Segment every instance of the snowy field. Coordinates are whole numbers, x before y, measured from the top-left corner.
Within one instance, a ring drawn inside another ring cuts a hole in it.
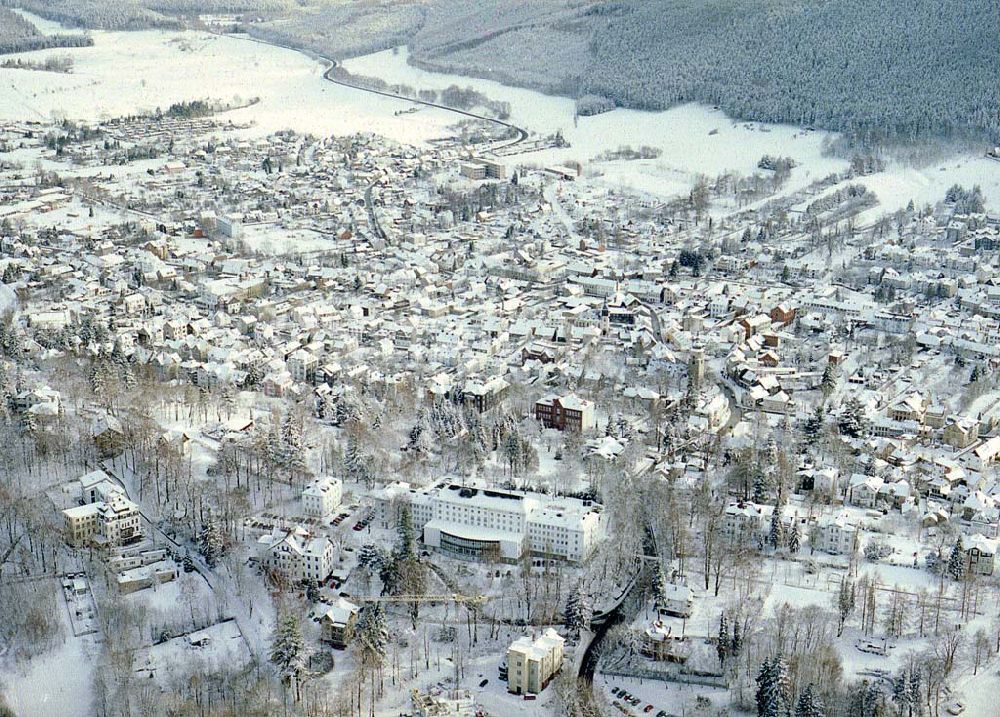
[[[275,224],[245,225],[243,239],[246,245],[254,251],[269,255],[275,255],[304,252],[330,251],[336,244],[333,238],[318,233],[308,229],[283,229],[275,231]]]
[[[482,80],[425,71],[408,65],[406,49],[376,53],[344,62],[346,68],[357,74],[379,77],[391,83],[403,83],[419,89],[442,89],[450,85],[471,86],[493,99],[510,102],[512,121],[538,134],[550,134],[560,130],[572,146],[568,149],[530,153],[517,159],[541,165],[558,164],[572,159],[587,163],[599,153],[625,145],[658,147],[663,153],[657,160],[600,162],[591,166],[588,173],[600,174],[600,181],[616,188],[627,188],[664,197],[687,191],[698,174],[713,176],[731,171],[747,175],[756,172],[756,163],[763,154],[791,156],[798,164],[784,190],[790,192],[847,167],[847,162],[823,155],[823,147],[834,136],[825,132],[808,132],[792,126],[740,122],[704,105],[686,104],[659,113],[620,109],[592,117],[580,117],[574,124],[574,100]],[[891,162],[887,171],[861,180],[880,197],[880,210],[891,211],[904,207],[912,199],[918,204],[938,202],[950,184],[981,185],[988,205],[1000,203],[1000,163],[977,154],[956,154],[919,168]]]
[[[255,122],[254,135],[290,128],[322,135],[373,132],[398,141],[416,143],[447,135],[456,115],[426,107],[413,114],[394,115],[412,104],[336,85],[322,80],[324,66],[303,54],[236,37],[222,37],[200,32],[130,32],[94,32],[95,47],[58,50],[74,57],[74,73],[67,75],[0,68],[0,119],[49,119],[53,114],[91,120],[138,111],[151,111],[178,101],[209,98],[226,101],[260,96],[260,104],[224,115],[235,122]],[[833,135],[787,126],[740,122],[704,105],[688,104],[657,113],[622,109],[574,121],[574,101],[496,82],[422,70],[408,65],[405,47],[352,59],[344,63],[349,71],[420,89],[443,89],[451,85],[471,86],[493,99],[510,102],[512,121],[539,136],[562,132],[572,147],[516,155],[509,162],[549,165],[575,160],[587,163],[602,152],[626,145],[655,147],[663,153],[655,160],[592,162],[585,173],[598,184],[666,197],[686,192],[697,175],[752,174],[763,154],[790,156],[798,163],[783,191],[792,191],[847,167],[845,160],[824,156],[824,147]],[[981,184],[987,202],[1000,203],[1000,163],[969,154],[951,156],[920,168],[894,164],[885,172],[863,180],[879,197],[885,212],[902,207],[911,199],[919,204],[937,201],[950,183]],[[45,33],[59,30],[55,24],[29,16]],[[54,53],[49,50],[23,55],[41,57]]]
[[[588,162],[600,153],[627,145],[637,148],[644,145],[661,149],[663,154],[656,160],[602,162],[591,169],[602,172],[604,181],[614,187],[631,187],[641,191],[666,196],[687,190],[698,173],[713,176],[730,171],[752,175],[762,154],[791,155],[803,169],[793,173],[790,190],[847,167],[844,161],[822,156],[823,144],[831,136],[821,132],[807,132],[791,126],[769,126],[734,121],[721,112],[699,104],[686,104],[660,113],[620,109],[592,117],[580,117],[574,124],[575,100],[552,96],[491,81],[425,71],[408,65],[406,49],[395,51],[386,51],[346,61],[345,68],[358,75],[375,76],[392,83],[404,83],[418,89],[443,89],[451,85],[471,86],[492,99],[510,102],[512,122],[540,135],[550,135],[560,130],[572,147],[519,155],[516,160],[541,165],[559,164],[569,160]]]
[[[95,643],[96,634],[74,638],[64,600],[60,596],[59,605],[62,621],[63,643],[51,651],[20,664],[0,666],[0,686],[6,687],[6,696],[13,713],[20,717],[83,717],[90,714],[91,672],[95,657],[99,654],[99,646]],[[59,591],[58,584],[53,580],[53,591]]]
[[[137,672],[154,678],[162,688],[167,689],[178,676],[186,673],[192,663],[204,665],[207,671],[224,664],[233,667],[244,665],[250,661],[250,653],[235,621],[228,620],[187,635],[171,639],[149,648],[139,659]],[[192,640],[196,640],[198,644],[192,644]]]
[[[997,206],[1000,202],[1000,162],[986,157],[960,153],[931,163],[927,166],[918,168],[891,164],[888,171],[864,178],[861,182],[876,193],[880,201],[880,208],[890,211],[905,207],[912,198],[917,207],[941,201],[947,188],[956,183],[968,187],[980,184],[987,206]]]
[[[255,121],[254,134],[263,134],[289,128],[321,135],[372,132],[400,141],[417,143],[446,134],[446,127],[454,122],[454,115],[433,109],[396,117],[393,112],[410,107],[412,103],[380,97],[335,85],[321,79],[325,66],[295,51],[280,49],[245,39],[194,32],[147,31],[143,32],[93,32],[95,46],[23,53],[17,57],[42,58],[55,54],[72,56],[75,64],[71,75],[0,68],[0,120],[40,120],[58,116],[89,120],[168,107],[171,103],[206,98],[227,101],[260,97],[260,104],[224,115],[236,123]],[[43,25],[46,32],[54,29],[51,23]]]

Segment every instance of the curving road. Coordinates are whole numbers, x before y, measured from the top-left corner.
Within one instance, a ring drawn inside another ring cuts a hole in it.
[[[220,36],[234,38],[294,51],[328,64],[330,66],[323,72],[323,79],[337,85],[386,97],[447,111],[467,117],[489,122],[514,130],[518,136],[506,144],[496,145],[496,149],[514,146],[525,141],[529,136],[527,130],[507,121],[452,107],[446,105],[373,88],[341,78],[334,77],[333,74],[340,65],[337,61],[309,50],[244,34],[235,34],[214,32]]]
[[[659,560],[659,552],[653,531],[647,523],[645,527],[646,539],[643,546],[643,557],[637,561],[636,571],[631,582],[613,608],[592,620],[590,625],[595,635],[587,647],[579,667],[578,678],[578,688],[587,714],[602,715],[600,704],[594,692],[594,679],[606,639],[610,631],[617,625],[632,622],[642,608],[644,584],[647,559]]]
[[[332,83],[346,87],[367,92],[378,95],[439,109],[458,114],[471,118],[493,123],[515,131],[518,136],[507,144],[495,145],[495,149],[511,147],[525,141],[528,137],[528,132],[524,129],[509,122],[434,102],[367,87],[363,85],[334,77],[333,74],[339,66],[338,62],[318,54],[317,58],[330,64],[330,66],[323,74],[323,78]]]
[[[527,130],[507,121],[448,106],[443,104],[407,96],[383,90],[371,88],[344,78],[338,78],[334,74],[339,66],[337,61],[310,51],[285,44],[245,35],[214,33],[222,36],[249,41],[299,52],[329,65],[323,74],[323,79],[337,85],[377,95],[438,109],[471,118],[492,123],[515,131],[517,136],[509,142],[493,145],[491,149],[506,149],[524,142],[529,136]],[[374,182],[365,189],[365,205],[375,236],[384,241],[388,241],[388,237],[378,220],[372,197]]]

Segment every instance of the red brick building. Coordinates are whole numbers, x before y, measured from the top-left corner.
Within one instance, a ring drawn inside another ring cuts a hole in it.
[[[543,398],[535,403],[535,418],[549,429],[580,431],[594,427],[594,407],[593,403],[572,394],[560,397],[552,395]]]

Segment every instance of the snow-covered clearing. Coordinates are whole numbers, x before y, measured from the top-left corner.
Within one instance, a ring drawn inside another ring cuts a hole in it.
[[[138,671],[152,676],[162,688],[167,689],[176,676],[189,674],[192,665],[203,664],[206,671],[222,665],[237,667],[247,664],[250,660],[250,653],[235,621],[228,620],[187,635],[174,638],[149,648],[140,660]]]
[[[14,290],[9,286],[5,284],[0,284],[0,316],[10,311],[14,311],[17,306],[17,299]]]
[[[947,188],[956,183],[968,187],[980,184],[987,207],[1000,204],[1000,162],[981,155],[958,154],[922,167],[905,166],[897,162],[890,162],[887,171],[866,177],[858,181],[875,192],[880,201],[880,206],[861,215],[862,221],[877,217],[883,211],[889,212],[906,207],[911,198],[917,207],[941,201]]]
[[[412,104],[335,85],[321,79],[325,66],[303,54],[236,37],[227,37],[198,32],[145,31],[141,32],[93,32],[94,47],[60,49],[57,53],[72,56],[75,65],[71,74],[0,69],[0,120],[49,119],[53,114],[87,120],[165,108],[176,102],[210,98],[228,101],[260,97],[260,104],[227,113],[224,118],[239,123],[255,121],[254,135],[290,128],[321,135],[372,132],[400,141],[417,143],[446,134],[446,127],[454,122],[454,114],[429,108],[416,114],[395,116],[394,112]],[[15,56],[35,59],[53,54],[52,49]]]
[[[6,697],[14,713],[20,717],[81,717],[91,714],[91,675],[95,658],[99,651],[94,635],[74,637],[64,602],[60,597],[59,602],[64,640],[62,644],[49,652],[17,665],[0,666],[0,690]],[[52,591],[60,591],[58,581],[52,580]]]
[[[789,192],[848,166],[843,160],[823,156],[823,147],[830,134],[806,131],[790,126],[771,126],[735,121],[720,111],[698,104],[685,104],[660,113],[620,109],[596,116],[575,118],[575,100],[504,85],[496,82],[422,70],[407,64],[408,53],[403,47],[345,61],[344,66],[354,74],[378,77],[388,82],[406,84],[418,89],[444,89],[451,85],[470,86],[493,99],[511,103],[511,121],[541,136],[561,132],[572,147],[542,151],[514,157],[510,160],[541,165],[562,164],[569,160],[588,162],[602,152],[628,145],[636,149],[643,145],[661,149],[662,155],[655,160],[601,162],[591,167],[591,171],[603,174],[601,181],[613,187],[630,187],[659,196],[670,196],[686,190],[699,173],[711,176],[731,171],[749,175],[756,171],[756,164],[763,154],[792,156],[800,166],[787,185]]]
[[[225,114],[235,122],[254,122],[253,135],[289,128],[323,135],[373,132],[398,141],[417,143],[446,135],[456,116],[443,110],[424,108],[418,113],[394,114],[412,104],[323,81],[323,65],[298,52],[270,46],[244,38],[219,36],[203,32],[94,32],[95,47],[60,49],[75,60],[73,74],[0,70],[0,119],[47,119],[54,114],[89,120],[164,107],[179,101],[208,98],[227,100],[260,96],[260,104]],[[586,171],[591,181],[613,188],[627,188],[662,198],[685,192],[698,175],[753,174],[762,154],[790,156],[798,163],[782,192],[791,192],[847,167],[846,161],[824,155],[824,147],[833,136],[785,125],[766,125],[737,121],[710,107],[688,103],[659,113],[619,109],[596,116],[575,118],[575,101],[490,81],[422,70],[409,65],[405,47],[347,60],[344,65],[351,72],[421,89],[443,89],[451,85],[470,86],[494,99],[511,103],[511,121],[542,137],[560,131],[572,146],[510,157],[508,163],[563,164],[572,159],[588,163],[598,154],[626,145],[655,147],[661,151],[659,159],[592,163]],[[953,155],[920,168],[891,162],[888,171],[860,180],[879,196],[881,204],[871,215],[904,207],[911,198],[919,204],[938,200],[950,183],[981,184],[987,202],[1000,203],[1000,164],[983,156]],[[31,16],[31,20],[48,33],[59,26]],[[25,56],[52,54],[49,49]]]
[[[290,253],[331,251],[335,243],[335,237],[325,236],[314,231],[303,229],[290,229],[277,231],[274,225],[266,224],[245,226],[243,240],[252,250],[271,255],[277,255]]]
[[[790,156],[797,164],[782,192],[791,193],[832,173],[846,170],[847,161],[824,155],[824,146],[834,137],[830,133],[806,131],[792,126],[741,122],[705,105],[685,104],[660,113],[621,109],[574,121],[575,101],[485,80],[422,70],[408,64],[405,47],[348,60],[344,66],[355,74],[378,77],[390,83],[403,83],[418,89],[443,89],[451,85],[470,86],[493,99],[510,102],[512,121],[541,136],[561,131],[572,147],[515,156],[513,160],[545,166],[575,160],[588,163],[599,153],[628,145],[636,149],[644,145],[662,150],[659,159],[591,163],[586,175],[612,188],[625,188],[657,196],[675,196],[688,190],[697,175],[713,176],[732,171],[745,175],[753,174],[762,155]],[[967,152],[953,154],[920,167],[890,160],[886,171],[858,180],[876,193],[881,204],[861,217],[866,220],[905,207],[912,198],[917,205],[939,201],[950,184],[981,185],[987,204],[1000,203],[1000,162]]]
[[[142,603],[163,618],[181,613],[194,612],[207,614],[214,609],[215,603],[211,590],[203,578],[196,573],[180,573],[177,579],[163,584],[154,583],[152,587],[131,593],[124,597],[126,601]]]

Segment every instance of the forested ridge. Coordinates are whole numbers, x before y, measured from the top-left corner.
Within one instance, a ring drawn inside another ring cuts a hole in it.
[[[113,30],[137,30],[142,29],[179,27],[179,23],[174,19],[164,16],[145,7],[137,0],[0,0],[0,5],[22,8],[50,20],[72,27],[80,27]]]
[[[0,7],[0,54],[5,54],[64,47],[76,47],[93,45],[93,41],[88,37],[81,35],[45,35],[39,32],[33,24],[18,14],[8,9]]]
[[[484,77],[576,97],[606,98],[623,107],[658,110],[690,100],[719,105],[734,117],[837,130],[863,142],[906,142],[937,135],[1000,142],[1000,12],[994,0],[597,0],[97,0],[0,0],[0,5],[18,6],[71,25],[115,29],[180,26],[180,17],[197,11],[246,13],[246,29],[258,37],[342,58],[408,43],[412,62],[427,68]]]
[[[878,3],[867,0],[554,0],[545,3],[522,0],[435,0],[417,9],[405,3],[383,7],[386,19],[406,12],[408,21],[393,28],[393,43],[410,27],[411,61],[428,68],[475,75],[573,96],[603,96],[624,107],[659,109],[694,100],[721,106],[732,116],[749,120],[791,123],[845,132],[859,142],[906,142],[937,136],[1000,141],[1000,13],[995,0],[888,0]],[[373,50],[391,43],[370,41],[378,32],[362,34]],[[343,5],[337,32],[348,32]],[[353,3],[356,12],[374,10],[370,3]],[[326,50],[336,55],[340,47],[327,45]],[[367,20],[365,30],[377,29]]]
[[[330,57],[340,58],[365,54],[409,43],[414,34],[423,25],[425,8],[420,3],[391,0],[376,0],[372,2],[318,3],[311,7],[301,8],[289,18],[281,18],[278,22],[253,24],[247,28],[253,35],[272,42],[311,50]]]
[[[610,97],[623,106],[658,109],[693,99],[719,105],[734,116],[754,120],[797,123],[844,131],[861,138],[909,140],[930,135],[983,134],[1000,137],[1000,45],[1000,14],[995,0],[900,0],[874,3],[867,0],[830,0],[826,2],[791,0],[632,0],[603,6],[616,11],[603,17],[592,37],[593,62],[584,75],[583,90]]]

